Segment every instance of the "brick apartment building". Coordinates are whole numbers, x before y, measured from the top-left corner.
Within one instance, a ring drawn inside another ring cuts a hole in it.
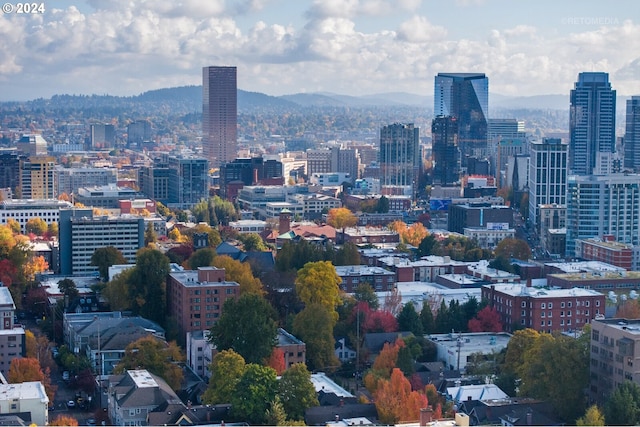
[[[188,270],[170,273],[167,282],[167,296],[169,316],[176,317],[181,334],[186,336],[187,332],[199,331],[211,328],[220,316],[225,301],[230,298],[238,298],[240,294],[239,283],[225,281],[225,270],[212,267],[200,267],[196,270]]]
[[[608,235],[600,239],[589,239],[577,240],[575,244],[576,256],[587,260],[600,261],[623,268],[627,270],[638,270],[637,263],[634,263],[634,252],[633,245],[625,244],[626,243],[616,242],[614,236]]]
[[[564,289],[579,288],[592,289],[603,292],[613,290],[628,290],[640,288],[640,271],[622,271],[587,272],[556,274],[547,274],[547,285],[550,287],[559,287]]]
[[[394,272],[378,267],[371,267],[359,265],[353,265],[349,266],[335,266],[336,272],[342,279],[341,288],[348,293],[353,293],[359,284],[364,283],[369,283],[375,292],[387,292],[394,288],[396,280],[396,276]]]
[[[482,299],[487,301],[500,315],[502,324],[505,331],[512,331],[517,328],[530,328],[542,332],[549,332],[558,331],[565,332],[579,329],[594,319],[605,312],[605,295],[594,290],[577,288],[569,289],[551,289],[527,287],[526,284],[497,284],[483,286],[481,291]]]

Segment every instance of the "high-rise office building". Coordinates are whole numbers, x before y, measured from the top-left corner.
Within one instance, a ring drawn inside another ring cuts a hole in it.
[[[211,167],[218,167],[221,163],[233,161],[237,156],[237,67],[215,66],[203,67],[203,153],[209,161]]]
[[[433,166],[433,183],[445,186],[453,184],[459,181],[460,167],[460,152],[458,146],[458,121],[455,117],[447,116],[438,116],[432,122],[432,144]]]
[[[529,176],[529,223],[539,226],[538,211],[540,205],[548,205],[553,204],[566,206],[567,176],[567,152],[568,146],[558,138],[545,138],[540,142],[531,143],[530,169]]]
[[[152,137],[152,133],[151,124],[148,120],[139,120],[129,124],[127,127],[127,146],[138,146],[144,142],[150,141]]]
[[[615,151],[615,125],[616,103],[616,91],[611,88],[608,73],[600,72],[584,72],[579,74],[575,87],[571,92],[570,99],[570,128],[569,167],[570,173],[578,175],[604,174],[609,172],[608,166]]]
[[[55,158],[48,156],[32,156],[28,158],[20,161],[20,180],[19,197],[25,199],[52,199],[57,197],[55,181]]]
[[[19,188],[20,184],[20,167],[21,157],[22,157],[18,151],[14,149],[0,149],[0,189],[11,189],[11,193],[15,194]]]
[[[414,127],[413,123],[407,124],[396,123],[382,128],[380,132],[380,152],[381,184],[383,194],[403,194],[408,193],[415,195],[421,158],[419,148],[419,128]]]
[[[169,206],[184,209],[189,209],[195,204],[209,196],[208,169],[208,163],[207,159],[200,157],[179,155],[181,156],[170,156],[166,159],[169,171],[168,178],[169,176],[168,184]]]
[[[576,240],[611,235],[618,242],[636,245],[640,245],[640,229],[637,223],[637,219],[640,215],[640,175],[619,173],[607,175],[573,175],[568,177],[566,232],[566,256],[571,257],[575,256],[575,250]]]
[[[115,126],[112,124],[90,124],[90,140],[92,149],[98,149],[111,148],[115,147],[116,139]]]
[[[626,111],[626,126],[624,140],[624,167],[631,169],[637,172],[640,171],[640,96],[633,96],[631,99],[627,100]]]
[[[488,79],[484,73],[440,73],[435,77],[434,96],[434,117],[443,116],[454,116],[458,121],[458,144],[462,153],[463,159],[469,156],[482,156],[486,155],[488,136]]]

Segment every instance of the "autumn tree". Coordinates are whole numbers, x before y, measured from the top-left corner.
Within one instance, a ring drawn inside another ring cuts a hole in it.
[[[344,235],[346,227],[354,227],[357,223],[357,217],[347,208],[342,207],[340,208],[334,208],[329,210],[327,217],[327,223],[333,227],[337,229],[342,229],[342,238],[344,242]]]
[[[605,426],[605,420],[604,416],[600,410],[597,405],[593,405],[588,408],[583,417],[578,418],[576,422],[576,426]]]
[[[238,418],[245,420],[250,424],[258,425],[262,425],[266,423],[266,414],[271,404],[275,399],[278,385],[275,371],[272,368],[256,364],[249,363],[246,368],[236,387],[236,391],[231,397],[232,413]]]
[[[179,390],[184,376],[181,368],[177,363],[185,360],[185,356],[175,342],[167,343],[153,336],[146,336],[131,343],[126,347],[124,356],[114,369],[114,372],[121,373],[130,369],[144,369],[164,379],[170,387],[175,390]]]
[[[286,365],[285,356],[283,350],[277,347],[274,347],[272,352],[268,359],[265,360],[265,365],[271,367],[276,371],[277,375],[281,375],[286,369]]]
[[[337,315],[336,308],[340,302],[340,292],[339,284],[343,281],[336,272],[335,268],[329,261],[320,261],[306,264],[298,273],[295,283],[296,293],[301,301],[306,305],[318,304],[324,307],[330,313],[333,320],[332,326],[337,320]]]
[[[10,229],[13,234],[20,234],[22,230],[20,223],[15,219],[13,218],[8,218],[6,224],[6,226]]]
[[[101,278],[106,281],[108,278],[108,269],[113,265],[127,264],[128,262],[122,253],[116,248],[112,246],[107,246],[95,250],[91,258],[90,265],[98,267],[98,271]]]
[[[278,394],[288,418],[292,420],[303,420],[305,412],[308,408],[319,405],[316,391],[311,379],[311,374],[304,363],[297,363],[288,368],[282,375],[278,385]]]
[[[405,232],[401,235],[403,242],[411,245],[415,247],[418,247],[424,238],[428,235],[428,231],[424,225],[420,222],[416,222],[408,227]]]
[[[8,374],[7,381],[13,384],[34,381],[38,381],[42,383],[44,387],[50,402],[54,400],[55,394],[57,387],[51,383],[50,372],[48,368],[44,371],[42,369],[39,361],[34,358],[24,357],[26,358],[15,358],[11,360]]]
[[[300,338],[306,344],[306,357],[308,366],[312,369],[317,370],[321,369],[332,370],[338,367],[340,363],[335,354],[335,340],[333,334],[334,317],[324,305],[317,303],[313,303],[308,305],[299,313],[295,317],[293,323],[293,331],[294,335]]]
[[[379,307],[379,302],[378,297],[370,283],[365,282],[361,282],[354,288],[354,297],[356,301],[361,302],[366,302],[371,309],[372,310],[377,310]]]
[[[28,233],[32,233],[38,236],[44,235],[48,230],[48,225],[43,219],[39,218],[30,218],[25,225],[25,231]]]
[[[244,358],[233,350],[229,349],[216,353],[210,366],[211,376],[208,387],[203,396],[203,403],[210,404],[229,403],[236,390],[236,387],[246,368],[246,364]]]
[[[211,264],[217,268],[221,268],[225,270],[225,277],[227,281],[232,281],[237,282],[240,286],[240,294],[244,294],[251,293],[259,295],[264,295],[263,285],[261,281],[252,274],[251,267],[248,263],[243,263],[223,254],[222,256],[216,256],[213,260]]]
[[[615,318],[628,319],[636,319],[640,318],[640,301],[632,299],[628,299],[618,306],[615,316]]]
[[[49,266],[44,257],[42,256],[33,256],[22,265],[22,272],[24,279],[28,282],[33,282],[37,274],[44,272],[48,270]]]
[[[479,311],[476,317],[468,321],[468,326],[469,332],[502,332],[502,326],[499,313],[492,307],[487,306]]]
[[[153,223],[150,220],[147,225],[144,235],[144,242],[145,246],[149,246],[157,241],[157,234],[154,229]]]
[[[396,366],[400,349],[405,346],[404,340],[399,339],[394,343],[385,343],[382,349],[374,361],[372,368],[367,373],[364,378],[364,384],[369,392],[374,393],[378,388],[378,383],[382,380],[389,379],[393,370]]]
[[[261,236],[256,233],[246,233],[239,236],[239,240],[243,243],[244,249],[246,252],[253,251],[268,251],[269,249],[265,244]]]
[[[218,350],[232,349],[242,356],[249,363],[263,363],[264,359],[269,357],[276,343],[277,332],[276,313],[272,306],[262,296],[255,294],[245,294],[236,299],[227,299],[224,304],[222,313],[219,319],[211,328],[210,341],[215,344]]]
[[[161,324],[165,324],[166,316],[166,278],[170,271],[168,258],[163,253],[158,250],[149,248],[141,248],[136,255],[136,264],[129,278],[129,294],[132,304],[131,308],[134,313]]]
[[[57,416],[54,420],[50,421],[48,425],[51,426],[66,426],[75,427],[79,425],[77,419],[69,415],[62,415],[62,414]]]
[[[403,422],[410,422],[419,420],[420,414],[420,409],[425,408],[428,404],[427,398],[423,393],[411,390],[411,385],[400,369],[394,368],[389,380],[381,380],[377,390],[374,392],[375,404],[379,420],[383,423],[392,425]]]
[[[521,239],[513,238],[505,238],[499,242],[494,251],[495,257],[503,257],[509,260],[514,258],[521,260],[528,260],[531,256],[531,250],[527,242]]]

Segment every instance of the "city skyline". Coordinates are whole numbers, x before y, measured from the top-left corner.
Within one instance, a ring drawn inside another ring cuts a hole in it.
[[[564,3],[547,1],[518,4],[518,10],[505,0],[458,0],[444,7],[433,1],[410,0],[332,1],[234,0],[201,3],[191,0],[178,3],[144,1],[127,3],[86,0],[59,0],[45,3],[44,14],[20,15],[14,12],[0,14],[0,42],[4,47],[0,55],[0,101],[25,100],[61,94],[106,94],[128,96],[159,88],[201,84],[200,70],[207,65],[238,66],[239,73],[238,88],[274,95],[301,93],[331,92],[354,96],[401,92],[429,95],[433,92],[433,76],[441,72],[481,72],[491,79],[491,93],[506,95],[566,94],[580,71],[607,71],[620,96],[640,94],[640,13],[631,1],[614,2],[603,9],[601,2]]]

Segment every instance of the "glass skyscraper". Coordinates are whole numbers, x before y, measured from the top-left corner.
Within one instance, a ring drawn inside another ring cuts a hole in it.
[[[434,96],[434,117],[443,116],[451,116],[456,118],[458,122],[458,145],[464,157],[475,155],[482,155],[487,146],[488,138],[488,79],[484,73],[440,73],[435,77]]]
[[[221,163],[232,161],[237,157],[237,71],[236,67],[229,67],[211,66],[203,68],[203,153],[209,161],[211,167],[218,167]]]
[[[409,189],[414,196],[416,187],[421,160],[419,142],[419,129],[412,124],[404,124],[396,123],[391,125],[385,126],[380,130],[380,156],[381,182],[383,194],[402,194],[405,189]]]
[[[608,73],[600,72],[584,72],[579,74],[575,87],[571,92],[570,99],[570,124],[569,169],[572,174],[581,175],[602,174],[602,167],[603,163],[609,163],[615,150],[615,131],[616,91],[611,88]]]
[[[631,99],[627,100],[626,111],[626,126],[624,140],[624,167],[634,170],[636,172],[640,171],[640,96],[633,96]]]

